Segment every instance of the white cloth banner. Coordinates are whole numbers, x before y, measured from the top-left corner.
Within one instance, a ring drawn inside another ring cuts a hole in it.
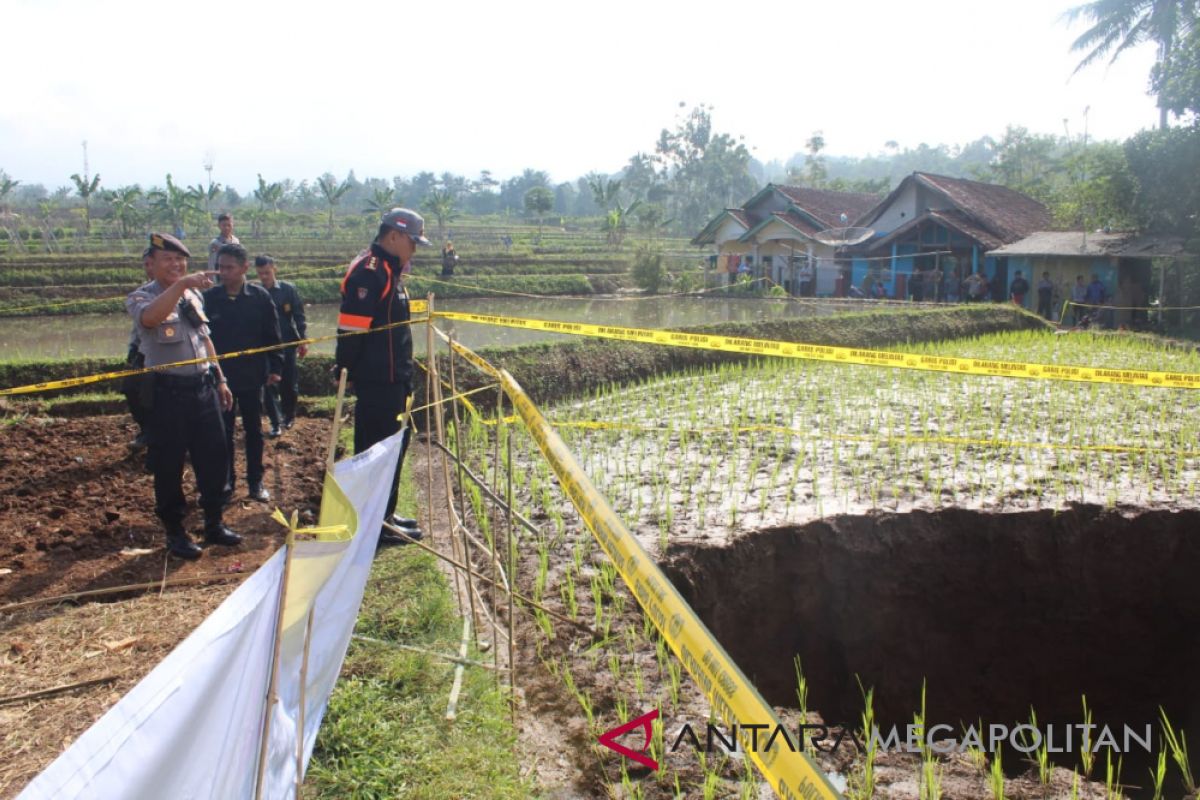
[[[26,787],[17,800],[58,800],[88,798],[251,800],[254,796],[285,554],[282,548],[230,595],[203,623],[153,670]],[[301,541],[294,550],[285,610],[277,692],[279,698],[272,711],[263,798],[292,798],[295,794],[298,715],[305,632],[310,609],[313,617],[304,693],[303,762],[307,764],[328,699],[346,653],[372,561],[403,431],[334,466],[334,481],[327,480],[322,503],[322,526],[347,521],[356,534],[348,541]]]

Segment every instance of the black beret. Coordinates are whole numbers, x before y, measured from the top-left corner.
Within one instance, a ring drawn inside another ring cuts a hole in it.
[[[151,233],[149,239],[149,247],[152,249],[157,249],[177,252],[189,257],[192,255],[184,244],[175,237],[169,234],[161,233]]]

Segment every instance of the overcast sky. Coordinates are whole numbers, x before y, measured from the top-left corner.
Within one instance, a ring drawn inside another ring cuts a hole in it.
[[[341,0],[316,4],[254,0],[234,4],[122,0],[0,0],[5,37],[0,52],[0,168],[23,182],[60,186],[83,167],[80,143],[87,139],[91,170],[108,186],[161,183],[167,171],[183,184],[203,181],[205,154],[212,155],[214,180],[248,191],[259,171],[269,180],[355,172],[359,178],[448,171],[474,176],[486,168],[502,179],[529,167],[547,170],[555,181],[571,180],[589,171],[616,172],[634,152],[651,150],[661,128],[674,126],[680,102],[713,104],[715,129],[741,136],[759,160],[786,159],[817,129],[824,131],[829,155],[881,153],[885,142],[962,144],[1016,123],[1042,133],[1082,133],[1086,106],[1091,138],[1123,138],[1158,121],[1153,100],[1145,94],[1153,47],[1130,51],[1112,68],[1100,63],[1072,77],[1078,58],[1067,50],[1083,26],[1068,27],[1060,18],[1070,4],[1059,0],[729,3],[608,0],[604,3],[450,0],[416,4]]]

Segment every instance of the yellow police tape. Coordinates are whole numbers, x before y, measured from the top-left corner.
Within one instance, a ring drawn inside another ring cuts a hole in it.
[[[434,312],[433,318],[600,338],[757,355],[963,374],[1188,389],[1200,389],[1200,374],[1014,362],[947,356],[925,355],[846,347],[808,344],[653,329],[646,329],[456,312]]]
[[[0,396],[11,396],[78,387],[115,379],[164,371],[172,368],[224,360],[305,345],[309,345],[351,336],[368,334],[425,321],[421,319],[398,322],[366,330],[346,331],[319,337],[315,337],[280,344],[247,349],[220,355],[215,358],[208,356],[178,361],[153,367],[136,368],[24,385],[0,390]],[[416,301],[426,308],[426,301]]]
[[[708,698],[714,714],[728,725],[738,724],[738,735],[751,758],[781,799],[841,798],[822,771],[804,752],[790,750],[777,738],[769,750],[756,746],[743,724],[780,725],[776,715],[665,576],[590,481],[563,442],[510,374],[498,369],[455,341],[451,343],[456,352],[499,381],[530,433],[557,476],[562,487],[640,605]]]

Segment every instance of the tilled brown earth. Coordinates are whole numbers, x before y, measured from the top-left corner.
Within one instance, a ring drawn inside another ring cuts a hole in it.
[[[329,420],[301,419],[280,439],[267,442],[264,459],[272,502],[264,505],[239,496],[226,513],[226,523],[246,538],[242,545],[232,548],[207,548],[202,558],[193,562],[165,558],[163,531],[153,512],[153,478],[144,468],[144,454],[133,454],[126,445],[137,432],[127,417],[103,416],[78,419],[27,418],[0,428],[0,601],[9,602],[170,578],[253,571],[279,546],[286,531],[269,517],[276,505],[287,512],[315,513],[319,506]],[[202,526],[202,514],[195,506],[185,523],[194,535]],[[195,501],[194,479],[189,468],[184,475],[185,492]],[[245,495],[244,472],[239,451],[239,494]]]

